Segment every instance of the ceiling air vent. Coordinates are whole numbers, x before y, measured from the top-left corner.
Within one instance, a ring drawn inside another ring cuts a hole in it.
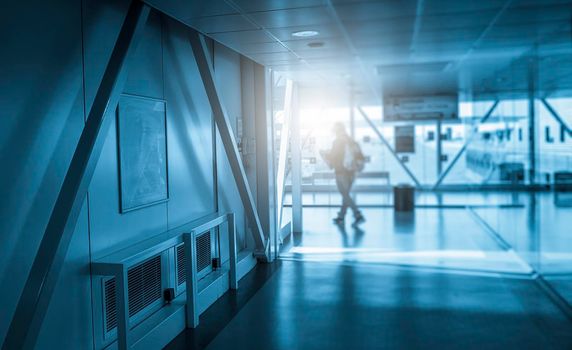
[[[162,299],[161,268],[161,256],[158,255],[140,264],[133,267],[128,270],[128,289],[129,311],[129,317],[132,317],[140,312],[150,305],[157,301]],[[115,293],[115,277],[104,281],[105,323],[106,332],[109,332],[117,326],[117,307]]]

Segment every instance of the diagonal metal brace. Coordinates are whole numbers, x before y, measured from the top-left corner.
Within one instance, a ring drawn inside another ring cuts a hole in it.
[[[472,142],[474,138],[476,133],[473,133],[466,141],[465,143],[459,151],[454,158],[449,164],[445,171],[440,176],[433,188],[434,191],[439,187],[445,178],[456,163],[464,153],[468,147]],[[498,105],[500,101],[496,100],[487,112],[478,122],[474,127],[475,129],[479,125],[487,121],[495,110]]]
[[[127,77],[126,61],[135,49],[146,23],[151,8],[137,0],[133,0],[131,4],[114,47],[84,127],[54,206],[11,322],[2,349],[6,350],[17,349],[31,349],[35,346],[39,332],[62,268],[88,188],[114,115],[113,111],[116,107]]]
[[[365,120],[370,126],[383,143],[410,177],[415,183],[417,187],[421,186],[417,179],[407,166],[403,163],[389,143],[381,133],[365,112],[361,107],[356,107],[362,116]]]
[[[269,238],[264,235],[253,197],[246,176],[232,128],[228,118],[228,114],[223,104],[214,79],[214,70],[207,52],[209,52],[204,37],[198,31],[193,31],[189,38],[195,58],[212,111],[215,122],[220,134],[226,154],[228,158],[233,174],[253,235],[256,246],[255,256],[260,259],[267,261],[269,260]]]
[[[572,130],[561,117],[552,106],[548,102],[545,98],[540,99],[540,100],[545,107],[553,117],[568,134],[572,136]]]

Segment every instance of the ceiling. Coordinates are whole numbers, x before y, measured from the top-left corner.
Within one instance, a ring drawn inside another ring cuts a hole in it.
[[[399,95],[459,93],[462,99],[477,99],[503,95],[517,96],[528,93],[530,85],[541,95],[568,94],[572,89],[572,0],[301,0],[219,0],[201,1],[147,0],[150,4],[257,62],[287,75],[307,89],[338,90],[353,89],[363,101],[379,101],[385,95]],[[311,38],[296,38],[291,33],[302,30],[315,30],[320,34]],[[310,47],[311,43],[321,43],[320,47]]]

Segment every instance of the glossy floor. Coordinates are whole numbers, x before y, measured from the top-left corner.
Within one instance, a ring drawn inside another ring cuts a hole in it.
[[[418,209],[411,213],[395,213],[391,208],[367,208],[362,210],[367,222],[359,227],[352,227],[349,222],[344,226],[331,225],[331,219],[336,215],[337,209],[309,208],[304,211],[305,216],[304,233],[282,257],[310,261],[338,261],[419,266],[464,270],[529,274],[532,269],[513,251],[504,249],[492,238],[490,233],[474,217],[468,209]]]
[[[224,297],[203,315],[198,330],[183,333],[167,348],[172,349],[246,349],[301,349],[562,349],[572,349],[572,325],[531,280],[497,277],[469,276],[439,272],[407,270],[401,268],[355,264],[282,261],[281,266],[224,327],[220,326],[218,335],[201,343],[196,335],[220,319],[220,310],[231,305]]]
[[[328,197],[322,195],[313,196],[315,207],[304,208],[304,233],[293,237],[286,245],[280,261],[274,265],[260,265],[242,281],[239,293],[228,293],[202,315],[200,329],[185,332],[170,345],[171,349],[389,349],[572,349],[572,322],[532,278],[539,272],[564,299],[570,296],[570,267],[571,245],[566,225],[571,221],[571,207],[558,202],[553,194],[502,193],[474,194],[455,194],[437,196],[425,194],[418,195],[418,204],[426,205],[409,214],[397,214],[387,205],[392,203],[390,196],[376,208],[383,196],[358,196],[358,202],[371,204],[363,210],[368,222],[355,229],[348,223],[343,227],[334,226],[331,221],[338,208],[323,206]],[[334,203],[335,196],[328,196]]]

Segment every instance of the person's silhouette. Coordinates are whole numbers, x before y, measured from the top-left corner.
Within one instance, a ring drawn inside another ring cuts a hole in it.
[[[344,224],[347,210],[349,207],[353,211],[354,217],[354,226],[365,221],[365,220],[350,194],[351,189],[357,173],[363,166],[364,158],[356,142],[347,134],[344,124],[340,123],[335,123],[333,130],[335,137],[331,150],[322,153],[322,155],[328,165],[334,169],[337,187],[342,197],[342,205],[336,218],[333,219],[334,223],[340,225]]]

